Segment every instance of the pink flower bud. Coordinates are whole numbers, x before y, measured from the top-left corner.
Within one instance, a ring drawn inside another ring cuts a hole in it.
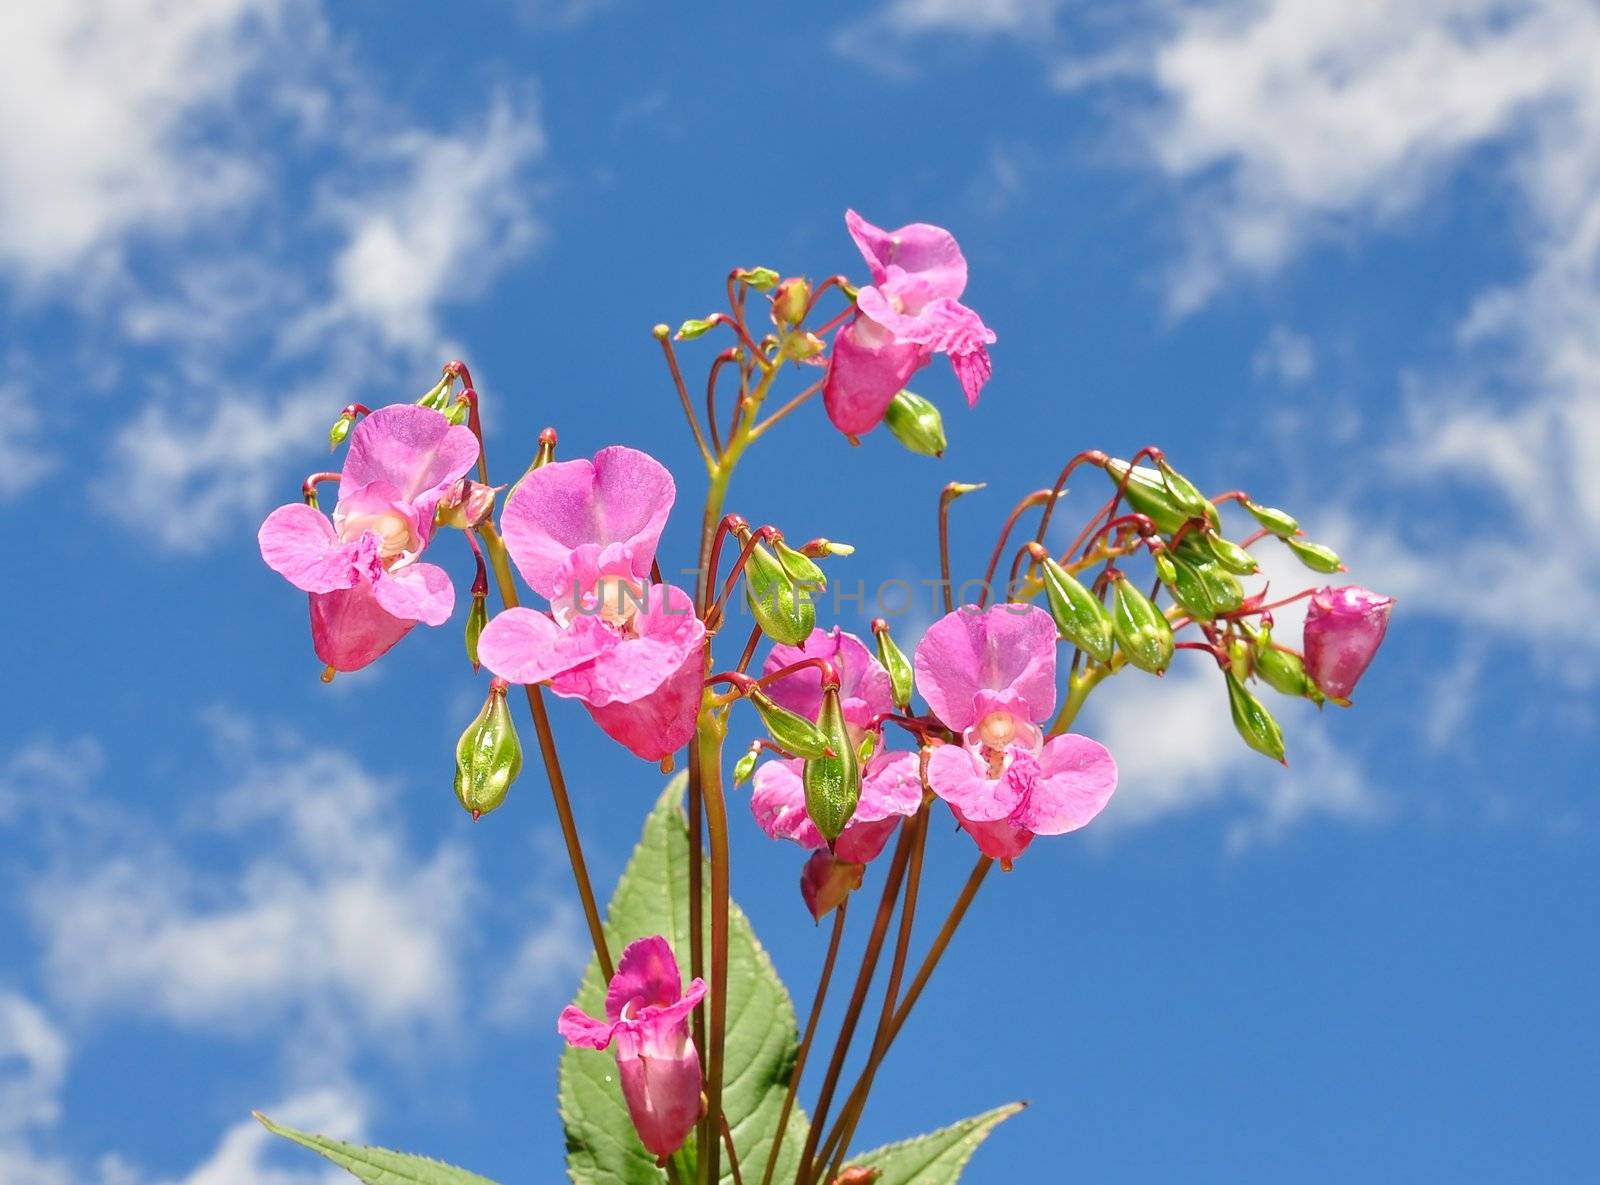
[[[665,938],[654,936],[635,941],[624,951],[608,987],[605,1005],[607,1021],[597,1020],[571,1005],[562,1011],[557,1028],[570,1044],[599,1051],[614,1045],[622,1093],[641,1143],[652,1154],[662,1159],[676,1152],[700,1117],[702,1077],[699,1056],[690,1036],[689,1017],[707,991],[703,980],[695,979],[684,992],[674,953]]]
[[[804,866],[800,883],[802,896],[813,917],[817,922],[844,903],[850,893],[861,886],[865,865],[840,860],[825,849],[819,849],[809,858]]]
[[[1371,662],[1384,638],[1393,604],[1392,598],[1375,594],[1356,585],[1340,588],[1326,587],[1313,594],[1304,624],[1303,645],[1307,672],[1320,690],[1330,698],[1343,699],[1348,697]]]

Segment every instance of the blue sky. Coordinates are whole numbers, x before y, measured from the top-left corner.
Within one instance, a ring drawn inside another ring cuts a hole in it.
[[[1600,13],[1579,0],[1086,6],[1054,0],[896,0],[855,6],[651,6],[589,0],[439,6],[258,0],[92,5],[74,0],[0,15],[1,494],[8,569],[0,817],[0,1185],[309,1185],[323,1170],[256,1133],[247,1110],[458,1160],[507,1184],[558,1179],[553,1016],[573,986],[585,947],[536,770],[492,818],[473,828],[449,793],[451,746],[482,692],[460,661],[459,624],[415,633],[375,670],[322,687],[296,596],[259,564],[254,525],[327,456],[317,442],[343,402],[415,398],[449,355],[471,361],[502,473],[553,423],[569,457],[618,441],[652,450],[681,476],[666,553],[689,561],[699,483],[648,326],[709,311],[729,265],[859,271],[841,213],[950,226],[971,261],[970,302],[998,332],[994,381],[970,414],[941,369],[918,388],[944,405],[952,446],[941,463],[906,455],[881,431],[848,451],[814,409],[740,473],[732,504],[753,519],[857,544],[848,574],[869,584],[931,574],[935,491],[951,478],[992,483],[956,512],[957,566],[978,566],[1003,510],[1084,446],[1125,453],[1152,440],[1210,489],[1243,485],[1340,549],[1358,580],[1401,598],[1389,640],[1350,712],[1285,709],[1288,772],[1239,745],[1213,672],[1110,682],[1082,720],[1118,754],[1123,782],[1108,812],[1082,835],[1040,843],[983,897],[885,1074],[860,1138],[886,1142],[1021,1096],[1035,1105],[994,1136],[969,1181],[1580,1181],[1595,1163],[1596,622],[1600,605],[1600,153]],[[554,714],[599,879],[615,878],[661,780],[561,704]],[[738,806],[734,885],[796,995],[808,997],[823,941],[797,902],[798,853],[770,845]],[[935,832],[926,901],[949,900],[971,861],[963,838]]]

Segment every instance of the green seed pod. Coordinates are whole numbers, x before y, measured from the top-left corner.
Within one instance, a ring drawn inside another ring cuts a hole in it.
[[[1214,506],[1209,502],[1195,485],[1176,471],[1162,458],[1156,462],[1166,490],[1175,504],[1190,517],[1213,518],[1216,513]]]
[[[753,746],[738,759],[733,768],[733,780],[735,786],[741,785],[750,779],[753,774],[759,754],[759,746]]]
[[[1249,644],[1242,638],[1236,636],[1230,640],[1227,647],[1228,669],[1236,679],[1243,681],[1250,676],[1252,652]]]
[[[1255,696],[1249,692],[1230,671],[1224,675],[1227,685],[1233,722],[1240,735],[1251,748],[1285,764],[1285,748],[1281,730],[1274,718]]]
[[[1211,598],[1209,584],[1195,565],[1187,557],[1158,553],[1157,571],[1163,583],[1169,590],[1175,602],[1191,617],[1199,621],[1212,621],[1218,610]]]
[[[470,406],[466,400],[457,400],[447,406],[444,410],[445,417],[452,426],[459,426],[467,423],[470,412]]]
[[[1113,632],[1119,646],[1131,664],[1139,669],[1156,674],[1164,673],[1171,661],[1175,647],[1171,625],[1161,611],[1120,572],[1113,578],[1114,592],[1112,615]]]
[[[1191,517],[1200,517],[1187,513],[1173,498],[1160,471],[1140,466],[1131,467],[1127,461],[1112,459],[1105,464],[1105,471],[1114,486],[1120,485],[1125,474],[1129,476],[1123,495],[1133,510],[1150,518],[1159,531],[1169,535],[1176,533]],[[1216,527],[1220,521],[1214,508],[1208,503],[1204,517]]]
[[[835,756],[811,758],[805,762],[802,776],[808,815],[830,845],[838,838],[853,815],[861,790],[861,770],[858,749],[851,743],[845,724],[837,686],[825,688],[818,724],[834,752]]]
[[[475,672],[480,669],[478,645],[481,634],[488,621],[486,597],[476,595],[471,598],[471,603],[465,629],[465,645],[468,658]]]
[[[705,319],[688,319],[683,322],[676,334],[677,340],[692,340],[702,336],[711,330],[714,326],[712,321]]]
[[[450,392],[454,379],[454,375],[446,374],[436,385],[415,402],[419,405],[443,412],[448,405]]]
[[[878,736],[874,733],[868,733],[862,740],[858,748],[858,759],[863,767],[868,763],[877,749]]]
[[[806,718],[780,706],[763,692],[754,689],[747,697],[759,714],[773,741],[782,749],[799,757],[821,757],[830,751],[830,743],[825,733],[815,724]]]
[[[1290,696],[1311,698],[1315,689],[1308,676],[1302,659],[1294,653],[1280,649],[1272,644],[1269,631],[1264,629],[1252,639],[1254,651],[1254,668],[1258,677],[1279,693]]]
[[[904,710],[909,707],[914,685],[914,674],[912,665],[890,634],[887,624],[880,619],[873,623],[878,659],[889,674],[893,700],[896,706]]]
[[[1204,539],[1219,564],[1231,573],[1238,575],[1251,575],[1259,571],[1259,565],[1252,555],[1242,547],[1216,533],[1209,533]]]
[[[354,425],[354,417],[348,414],[341,414],[334,422],[329,431],[328,437],[330,452],[334,451],[348,436]]]
[[[1045,555],[1038,560],[1043,571],[1044,585],[1050,610],[1061,637],[1099,662],[1109,662],[1113,652],[1113,622],[1104,605],[1071,574],[1052,557]]]
[[[788,546],[780,537],[773,541],[773,550],[784,569],[797,584],[817,590],[826,589],[826,578],[824,572],[809,556]]]
[[[478,715],[462,734],[456,748],[455,792],[460,803],[476,820],[501,804],[521,770],[522,752],[506,700],[506,685],[498,679],[491,683],[488,697]]]
[[[941,457],[947,446],[947,440],[939,411],[931,402],[908,390],[902,390],[893,397],[885,414],[885,422],[891,432],[908,450],[921,455]]]
[[[816,610],[808,588],[799,586],[780,562],[764,545],[757,543],[744,568],[746,597],[755,619],[765,633],[775,641],[790,645],[802,645],[815,626]]]
[[[1283,538],[1293,538],[1298,532],[1299,526],[1296,520],[1285,512],[1275,508],[1260,506],[1245,499],[1241,504],[1256,520],[1260,526],[1276,536]]]
[[[1236,611],[1244,604],[1245,596],[1242,585],[1234,575],[1215,562],[1204,562],[1193,565],[1206,590],[1206,595],[1218,615]]]
[[[1342,571],[1344,567],[1337,554],[1330,548],[1298,538],[1285,538],[1284,542],[1304,566],[1319,573],[1330,574]]]

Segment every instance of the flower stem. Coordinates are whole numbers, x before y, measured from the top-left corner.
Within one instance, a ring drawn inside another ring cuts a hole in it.
[[[835,910],[833,925],[817,988],[791,1073],[787,1092],[760,1185],[770,1185],[811,1046],[816,1032],[836,961],[846,918],[848,898]]]
[[[727,1004],[729,913],[730,892],[728,823],[721,774],[722,745],[726,730],[724,720],[711,709],[702,710],[696,743],[710,861],[710,1019],[708,1037],[708,1070],[706,1088],[709,1122],[714,1126],[722,1121],[722,1090],[724,1081]],[[713,1129],[701,1178],[710,1185],[717,1183],[720,1151]]]
[[[862,959],[856,982],[841,1026],[819,1096],[796,1178],[796,1185],[808,1185],[822,1166],[813,1160],[841,1073],[876,967],[912,846],[912,825],[901,826],[900,834],[886,879],[882,896]]]
[[[889,1032],[908,955],[918,900],[928,829],[928,804],[924,803],[917,817],[917,834],[912,848],[899,929],[881,1010],[866,1066],[846,1105],[841,1111],[819,1159],[823,1162],[833,1159],[829,1174],[830,1180],[841,1172],[846,1151],[862,1115],[877,1067],[886,1053],[890,1037]]]

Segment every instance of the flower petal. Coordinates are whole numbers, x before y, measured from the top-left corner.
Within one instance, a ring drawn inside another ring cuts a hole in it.
[[[310,595],[310,618],[315,651],[320,660],[339,671],[350,672],[365,667],[388,651],[415,626],[416,620],[397,618],[378,603],[370,583],[363,581],[349,588]]]
[[[603,1051],[608,1047],[617,1027],[615,1023],[603,1022],[587,1015],[575,1006],[569,1005],[563,1009],[558,1018],[557,1030],[571,1045]]]
[[[970,406],[976,406],[983,387],[992,376],[992,363],[986,347],[979,345],[969,351],[949,354],[952,367]]]
[[[377,409],[360,420],[352,433],[340,483],[355,486],[381,481],[395,486],[406,501],[427,501],[430,509],[454,483],[474,465],[479,450],[476,438],[467,426],[452,426],[441,412],[410,404],[396,404]]]
[[[669,676],[652,692],[635,701],[619,701],[601,706],[586,703],[587,710],[603,731],[643,760],[658,761],[688,744],[693,737],[703,692],[704,668],[703,650],[696,648],[687,653],[678,670]],[[559,692],[559,681],[551,686]]]
[[[646,607],[633,615],[634,636],[612,635],[618,639],[589,665],[563,672],[551,685],[556,694],[581,699],[592,707],[602,708],[615,703],[634,704],[661,687],[669,678],[679,673],[690,656],[701,656],[705,637],[704,625],[695,614],[691,596],[674,586],[655,585],[646,590]],[[586,625],[596,630],[608,630],[604,622],[596,618],[575,619],[571,633]]]
[[[514,683],[538,683],[593,660],[616,642],[615,635],[601,627],[593,629],[581,628],[585,622],[576,623],[573,629],[563,630],[546,615],[525,607],[503,610],[485,626],[479,640],[478,652],[481,663],[497,676]]]
[[[879,751],[869,759],[863,772],[861,793],[852,819],[852,825],[913,815],[921,805],[923,795],[919,755],[914,752]]]
[[[375,598],[384,609],[398,618],[424,622],[431,626],[439,626],[449,619],[454,607],[454,591],[448,573],[437,565],[425,563],[413,563],[379,575],[373,583]]]
[[[675,483],[666,468],[648,454],[618,445],[601,451],[592,459],[547,464],[524,477],[512,495],[501,518],[507,548],[528,585],[547,598],[557,594],[557,578],[572,552],[583,545],[623,544],[630,555],[634,576],[647,578],[660,537],[675,498]]]
[[[931,750],[928,763],[928,782],[934,793],[958,810],[966,818],[983,823],[1008,818],[1023,799],[1032,765],[1031,755],[1021,754],[1014,758],[1011,767],[998,778],[990,779],[973,756],[959,745],[947,744]]]
[[[831,421],[840,431],[853,435],[865,434],[880,423],[893,397],[930,357],[920,345],[900,342],[859,315],[835,334],[823,392],[825,408]]]
[[[613,1021],[621,1020],[624,1007],[632,1002],[635,1011],[646,1006],[665,1007],[679,1000],[682,995],[682,979],[672,948],[663,936],[650,936],[633,941],[622,953],[609,984],[606,999],[606,1015]]]
[[[839,676],[841,702],[847,723],[862,728],[874,715],[893,710],[893,695],[888,673],[859,637],[835,627],[830,630],[816,628],[801,646],[774,645],[764,665],[764,674],[770,674],[808,658],[829,659]],[[806,667],[766,687],[771,698],[781,706],[814,721],[818,718],[821,702],[821,673],[814,667]]]
[[[952,805],[952,812],[961,828],[974,840],[982,853],[1007,865],[1027,848],[1034,838],[1034,834],[1025,828],[1019,827],[1007,819],[985,822],[968,819]]]
[[[976,722],[975,701],[979,691],[1015,690],[1025,703],[1030,721],[1041,722],[1055,710],[1056,628],[1049,614],[1038,607],[1003,602],[984,611],[968,605],[945,616],[928,629],[914,655],[916,685],[934,714],[947,726],[960,733]]]
[[[301,502],[278,507],[264,521],[258,532],[258,542],[263,559],[269,567],[302,591],[324,593],[352,587],[360,579],[354,560],[356,548],[342,545],[328,519],[320,512]]]
[[[1085,826],[1104,808],[1116,788],[1118,770],[1108,748],[1089,738],[1073,733],[1048,740],[1039,759],[1038,774],[1022,804],[1012,817],[1014,823],[1036,834],[1051,835],[1063,834]]]
[[[751,809],[759,826],[770,838],[790,840],[807,849],[824,847],[825,840],[807,814],[802,776],[802,763],[797,760],[776,760],[762,763],[755,772],[751,797]]]
[[[887,268],[894,264],[924,279],[939,296],[959,297],[967,284],[967,264],[954,236],[943,228],[924,223],[909,224],[889,232],[868,222],[852,210],[847,210],[845,217],[848,230],[871,270],[875,283],[882,283]]]

